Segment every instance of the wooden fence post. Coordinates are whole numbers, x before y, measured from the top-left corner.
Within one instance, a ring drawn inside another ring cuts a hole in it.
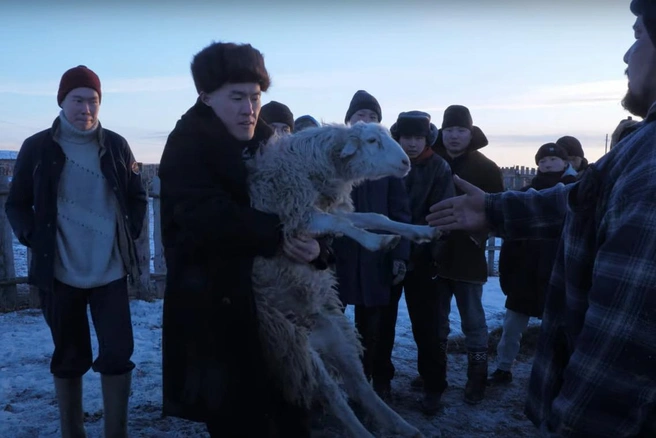
[[[9,177],[5,175],[0,175],[0,214],[2,218],[0,222],[0,278],[5,279],[16,278],[14,261],[13,238],[13,232],[5,213],[5,206],[9,190]],[[7,310],[12,310],[16,308],[17,302],[17,288],[16,284],[7,284],[0,287],[0,309]]]
[[[490,236],[487,242],[488,251],[487,252],[487,270],[488,276],[494,276],[495,274],[494,265],[494,261],[496,249],[496,236]]]
[[[154,253],[154,261],[153,265],[154,270],[153,281],[156,298],[163,298],[164,294],[165,280],[165,275],[167,271],[163,249],[161,233],[161,212],[160,189],[160,179],[156,174],[151,181],[151,196],[153,200],[153,231]]]
[[[142,229],[139,238],[135,241],[137,256],[137,262],[141,270],[141,275],[132,288],[130,295],[138,299],[149,300],[152,296],[150,289],[150,249],[149,216],[149,203],[147,203],[146,213],[142,225]],[[145,186],[146,194],[148,197],[148,190]]]

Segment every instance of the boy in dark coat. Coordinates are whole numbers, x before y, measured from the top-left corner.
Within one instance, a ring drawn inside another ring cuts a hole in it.
[[[531,240],[526,239],[504,240],[501,248],[499,262],[499,274],[502,291],[507,297],[505,306],[507,310],[504,320],[502,336],[497,347],[497,368],[488,380],[490,384],[508,383],[512,381],[511,367],[519,351],[522,334],[527,328],[530,317],[536,317],[541,319],[544,306],[545,291],[550,279],[558,244],[558,239]],[[568,184],[576,181],[576,177],[565,173],[569,162],[567,150],[554,143],[547,143],[540,147],[535,158],[539,170],[530,185],[520,190],[525,191],[531,189],[540,190],[552,187],[559,183]]]
[[[485,247],[488,235],[485,233],[473,234],[457,231],[447,237],[445,245],[445,256],[439,262],[437,268],[437,286],[442,301],[440,307],[440,336],[442,348],[446,350],[450,324],[449,317],[452,299],[455,295],[468,355],[467,382],[465,388],[465,402],[472,404],[480,403],[484,397],[488,374],[487,352],[488,346],[488,330],[485,313],[482,304],[483,285],[487,282],[487,262],[485,256]],[[445,109],[442,126],[433,149],[448,162],[454,174],[489,192],[504,192],[502,173],[498,166],[478,150],[488,145],[488,140],[480,128],[474,125],[468,108],[460,105],[453,105]],[[412,382],[413,387],[421,386],[422,380],[418,379]],[[462,194],[456,187],[456,195]]]
[[[316,240],[301,237],[283,241],[279,217],[251,208],[247,184],[247,171],[242,157],[253,152],[273,135],[272,129],[259,118],[262,92],[268,89],[270,81],[261,53],[247,44],[213,43],[195,55],[190,69],[199,95],[196,103],[181,118],[167,140],[160,165],[162,238],[167,266],[163,321],[163,414],[206,423],[211,437],[229,437],[266,438],[274,436],[310,437],[308,411],[285,403],[263,360],[251,280],[253,263],[255,256],[272,256],[280,251],[298,263],[314,263],[317,267],[326,268],[325,252]]]
[[[417,348],[417,363],[418,371],[424,382],[424,397],[421,404],[423,411],[427,414],[433,414],[437,412],[442,393],[446,388],[446,351],[440,348],[438,333],[439,308],[440,302],[434,275],[436,260],[444,255],[440,252],[444,242],[439,240],[425,245],[411,244],[411,252],[406,275],[402,282],[393,287],[393,302],[389,314],[389,320],[382,324],[386,358],[390,363],[394,340],[399,298],[404,290],[414,338]],[[396,123],[390,128],[392,136],[403,148],[411,159],[412,169],[403,180],[410,200],[410,206],[413,224],[425,225],[430,206],[455,194],[451,170],[445,160],[435,153],[430,147],[436,140],[438,133],[437,127],[431,123],[429,114],[419,111],[410,111],[399,114]],[[379,391],[390,393],[390,381],[378,382],[374,381],[374,385],[379,385]]]
[[[392,286],[401,282],[405,274],[411,243],[404,238],[397,247],[390,251],[368,251],[355,241],[346,237],[334,238],[332,246],[336,261],[336,272],[340,297],[344,305],[354,305],[355,323],[365,349],[363,360],[364,371],[367,377],[375,382],[388,382],[393,378],[394,369],[385,351],[389,348],[382,340],[381,328],[388,312],[395,313],[394,306],[395,301],[391,298]],[[354,188],[351,194],[356,212],[372,212],[382,214],[395,221],[409,223],[411,218],[408,197],[401,178],[388,177],[376,180],[363,182]],[[353,96],[345,117],[345,123],[354,124],[360,121],[366,123],[380,123],[382,116],[381,108],[375,97],[363,90],[359,90]]]

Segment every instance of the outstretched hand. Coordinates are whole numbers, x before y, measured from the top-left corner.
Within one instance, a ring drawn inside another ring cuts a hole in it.
[[[320,245],[316,239],[306,236],[285,238],[283,244],[283,253],[292,260],[298,263],[309,263],[316,259],[320,254]]]
[[[456,175],[454,178],[454,183],[457,188],[461,190],[465,194],[459,196],[450,198],[439,202],[430,207],[430,213],[426,218],[428,225],[438,227],[442,230],[447,231],[460,230],[472,232],[480,232],[489,231],[485,215],[485,192],[473,185],[461,179]]]

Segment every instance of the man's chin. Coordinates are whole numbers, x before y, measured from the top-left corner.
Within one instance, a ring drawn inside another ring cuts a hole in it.
[[[643,97],[637,95],[629,88],[621,102],[622,107],[627,111],[633,115],[643,118],[645,118],[651,106],[651,102],[647,102]]]

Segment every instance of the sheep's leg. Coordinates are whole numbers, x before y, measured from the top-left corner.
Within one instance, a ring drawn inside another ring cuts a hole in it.
[[[440,237],[442,233],[439,228],[426,225],[415,225],[393,221],[386,216],[381,214],[375,213],[347,212],[340,212],[338,215],[347,219],[352,222],[355,227],[366,229],[372,229],[390,232],[399,235],[419,244],[429,242]]]
[[[315,350],[311,349],[312,360],[317,377],[319,396],[324,400],[335,417],[340,420],[352,437],[357,438],[375,438],[361,423],[348,404],[347,400],[339,386],[330,375],[319,353]]]
[[[361,245],[370,251],[378,251],[384,249],[391,249],[397,246],[402,236],[396,235],[386,235],[371,233],[365,230],[355,227],[348,218],[325,213],[314,213],[311,218],[307,231],[313,234],[342,234],[356,241]]]
[[[357,402],[383,427],[385,432],[390,432],[404,437],[419,438],[423,437],[422,433],[416,428],[408,423],[379,397],[367,380],[363,370],[358,351],[359,342],[352,326],[346,317],[341,312],[332,316],[320,315],[316,321],[310,336],[310,342],[313,347],[319,350],[325,361],[337,371],[342,378],[346,392],[351,399]]]

